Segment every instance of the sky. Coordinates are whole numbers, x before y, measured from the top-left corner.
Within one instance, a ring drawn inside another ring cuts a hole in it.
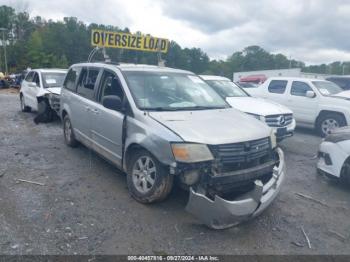
[[[109,0],[0,0],[0,4],[10,5],[18,10],[29,12],[31,16],[39,15],[47,19],[60,20],[67,16],[73,16],[86,23],[110,24],[122,28],[127,27],[133,32],[139,31],[159,37],[167,38],[175,41],[183,47],[199,47],[208,54],[211,59],[225,59],[235,51],[239,51],[250,45],[258,45],[272,53],[282,53],[288,57],[311,64],[329,63],[335,61],[350,61],[350,0],[236,0]]]

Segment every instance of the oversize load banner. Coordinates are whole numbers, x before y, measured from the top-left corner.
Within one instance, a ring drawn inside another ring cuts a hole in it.
[[[91,39],[91,44],[94,46],[115,48],[119,48],[137,50],[143,51],[158,52],[166,53],[168,50],[169,41],[166,39],[159,38],[148,36],[141,36],[128,33],[113,32],[100,30],[92,30]]]

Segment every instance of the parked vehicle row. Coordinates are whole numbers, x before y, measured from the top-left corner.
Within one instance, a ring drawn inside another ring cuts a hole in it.
[[[202,75],[200,76],[220,95],[234,108],[246,113],[264,122],[272,128],[277,137],[277,140],[280,141],[285,138],[293,135],[296,124],[292,111],[286,107],[271,101],[264,99],[252,97],[245,91],[227,78],[218,76]]]
[[[36,121],[49,121],[55,111],[62,120],[64,139],[67,146],[74,147],[80,143],[96,152],[126,173],[129,192],[134,199],[142,203],[152,203],[165,199],[170,192],[175,182],[190,192],[186,209],[210,227],[218,229],[229,227],[263,212],[277,196],[285,176],[284,154],[276,143],[293,134],[296,124],[303,126],[315,125],[323,136],[330,134],[336,128],[350,123],[348,93],[339,91],[339,87],[327,81],[286,78],[271,78],[259,87],[243,89],[225,77],[203,75],[199,76],[187,71],[163,67],[143,65],[97,63],[80,63],[72,66],[67,70],[54,69],[50,70],[40,69],[30,71],[23,81],[20,96],[22,111],[39,111]],[[349,178],[347,142],[332,134],[320,147],[318,168],[324,172]],[[329,163],[331,153],[343,155],[335,161]],[[340,153],[333,153],[340,148],[344,150]]]
[[[269,79],[257,88],[251,88],[245,89],[248,93],[254,96],[272,100],[284,105],[292,110],[298,126],[316,129],[320,135],[324,137],[332,132],[335,128],[350,125],[350,91],[345,91],[335,84],[329,81],[303,78],[281,77],[274,77]]]

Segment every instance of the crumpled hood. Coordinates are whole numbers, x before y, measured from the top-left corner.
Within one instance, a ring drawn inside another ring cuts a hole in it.
[[[345,99],[350,99],[350,90],[345,90],[347,91],[343,91],[332,96],[347,98]]]
[[[270,136],[270,129],[267,125],[253,117],[232,108],[227,109],[207,110],[184,111],[164,112],[149,112],[149,115],[154,119],[167,127],[181,137],[184,141],[207,144],[220,144],[233,143],[258,139]]]
[[[54,94],[60,95],[61,93],[61,87],[53,87],[51,88],[46,88],[46,90]]]
[[[58,95],[62,94],[61,93],[61,87],[50,87],[52,88],[40,89],[40,90],[38,94],[37,93],[37,97],[43,96],[50,93]]]
[[[272,101],[260,98],[250,97],[227,97],[226,99],[229,104],[233,107],[241,111],[248,113],[265,116],[269,115],[286,114],[292,114],[293,112],[288,108]]]

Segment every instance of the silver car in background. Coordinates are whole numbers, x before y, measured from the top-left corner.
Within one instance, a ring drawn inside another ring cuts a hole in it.
[[[73,65],[69,70],[62,89],[60,112],[63,122],[64,137],[67,145],[76,146],[79,142],[94,150],[126,173],[128,188],[132,197],[142,203],[150,203],[165,199],[173,187],[174,179],[191,192],[186,209],[212,228],[225,228],[260,214],[273,200],[277,195],[285,176],[284,172],[285,166],[283,152],[276,145],[276,137],[270,128],[260,121],[232,108],[209,86],[202,80],[191,72],[163,67],[140,65],[120,65],[101,63],[84,63]]]

